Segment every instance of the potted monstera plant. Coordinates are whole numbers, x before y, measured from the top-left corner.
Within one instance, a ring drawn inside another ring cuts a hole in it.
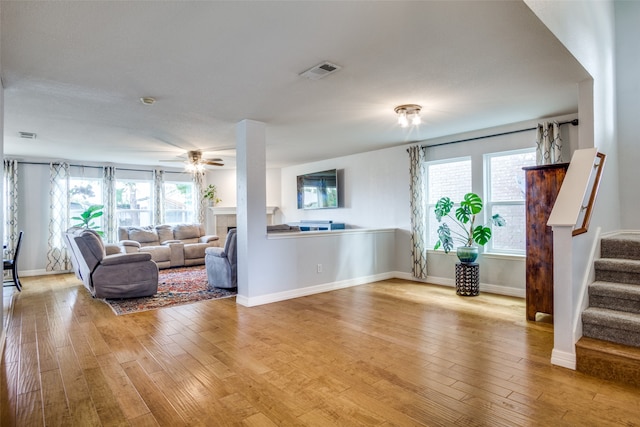
[[[448,197],[441,197],[435,205],[435,212],[436,218],[440,224],[437,231],[438,235],[438,241],[433,248],[437,250],[442,247],[446,254],[457,245],[457,255],[461,263],[472,263],[478,258],[478,245],[484,246],[491,238],[492,232],[488,225],[476,224],[476,220],[483,208],[483,202],[480,196],[474,193],[467,193],[452,216],[454,202]],[[503,226],[507,223],[498,213],[491,217],[491,225],[498,226]],[[447,221],[451,222],[451,227]]]

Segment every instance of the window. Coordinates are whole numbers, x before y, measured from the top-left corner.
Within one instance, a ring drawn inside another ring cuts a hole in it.
[[[485,216],[488,220],[492,215],[498,213],[506,220],[506,226],[500,227],[492,227],[492,237],[485,249],[490,252],[525,254],[525,229],[526,225],[525,210],[525,176],[523,167],[535,165],[536,158],[535,149],[520,150],[488,154],[484,155],[485,165],[485,176],[487,180],[485,204]]]
[[[134,180],[116,180],[116,217],[118,226],[145,226],[153,224],[153,220],[152,181]]]
[[[195,207],[195,185],[191,182],[164,182],[164,200],[165,222],[169,224],[190,223],[196,222],[195,217],[196,208]]]
[[[102,188],[102,180],[99,178],[81,178],[71,177],[69,181],[69,198],[70,218],[79,217],[88,208],[93,205],[103,205]],[[93,221],[98,228],[102,229],[103,217],[98,217]],[[78,224],[81,221],[70,219],[70,225]]]
[[[428,206],[427,217],[428,230],[427,243],[427,248],[432,248],[438,240],[437,234],[437,230],[440,224],[435,217],[435,205],[440,198],[445,196],[450,198],[456,203],[463,199],[464,195],[472,191],[472,181],[471,174],[472,170],[470,158],[460,158],[443,161],[431,162],[426,162],[424,166],[427,179],[426,186],[426,198]]]

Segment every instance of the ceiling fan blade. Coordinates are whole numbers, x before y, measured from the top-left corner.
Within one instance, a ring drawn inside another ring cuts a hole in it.
[[[221,158],[206,158],[208,159],[203,159],[203,161],[220,162],[221,162],[225,161]]]
[[[236,148],[235,143],[234,145],[220,146],[214,146],[200,149],[200,151],[205,152],[217,152],[235,150]]]
[[[211,147],[201,150],[204,156],[217,156],[232,157],[236,157],[236,150],[235,146],[226,146],[222,147]]]
[[[178,148],[182,151],[186,151],[192,149],[193,145],[187,141],[184,140],[179,137],[167,133],[161,132],[161,134],[155,134],[151,136],[161,142],[174,147]]]
[[[160,162],[182,162],[182,163],[186,162],[186,159],[161,159]]]
[[[202,161],[203,164],[215,166],[224,166],[224,164],[219,162],[213,161],[206,160]]]

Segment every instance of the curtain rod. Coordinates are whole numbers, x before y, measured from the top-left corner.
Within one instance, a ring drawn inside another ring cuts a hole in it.
[[[116,170],[128,171],[143,172],[152,172],[156,169],[145,170],[125,168],[120,168],[116,167]],[[70,167],[92,168],[97,169],[101,169],[105,166],[91,166],[87,165],[69,164]],[[28,162],[19,161],[17,162],[21,164],[38,165],[49,165],[49,162]],[[183,171],[185,172],[171,171],[163,170],[164,173],[187,174],[190,172]],[[59,162],[52,162],[55,163],[61,163]]]
[[[518,133],[535,130],[538,128],[536,127],[529,128],[510,131],[494,134],[476,137],[447,142],[430,145],[421,145],[420,148],[427,148],[458,143],[471,141],[500,136]],[[576,119],[571,120],[557,123],[560,125],[570,124],[574,126],[578,126],[580,120]]]

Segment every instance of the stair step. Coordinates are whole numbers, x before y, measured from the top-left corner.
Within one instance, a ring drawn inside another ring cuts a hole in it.
[[[582,337],[576,344],[576,369],[581,372],[603,379],[629,384],[640,388],[640,348],[627,346],[591,338]]]
[[[606,308],[614,310],[635,313],[640,313],[640,285],[632,284],[597,281],[589,285],[589,306],[592,307]]]
[[[601,239],[601,258],[610,258],[631,259],[640,260],[640,233],[623,233]]]
[[[594,261],[595,271],[595,277],[596,281],[600,281],[615,282],[631,284],[640,284],[640,260],[601,258]]]
[[[640,314],[612,310],[604,308],[589,307],[582,312],[583,336],[617,343],[631,346],[640,347]]]

